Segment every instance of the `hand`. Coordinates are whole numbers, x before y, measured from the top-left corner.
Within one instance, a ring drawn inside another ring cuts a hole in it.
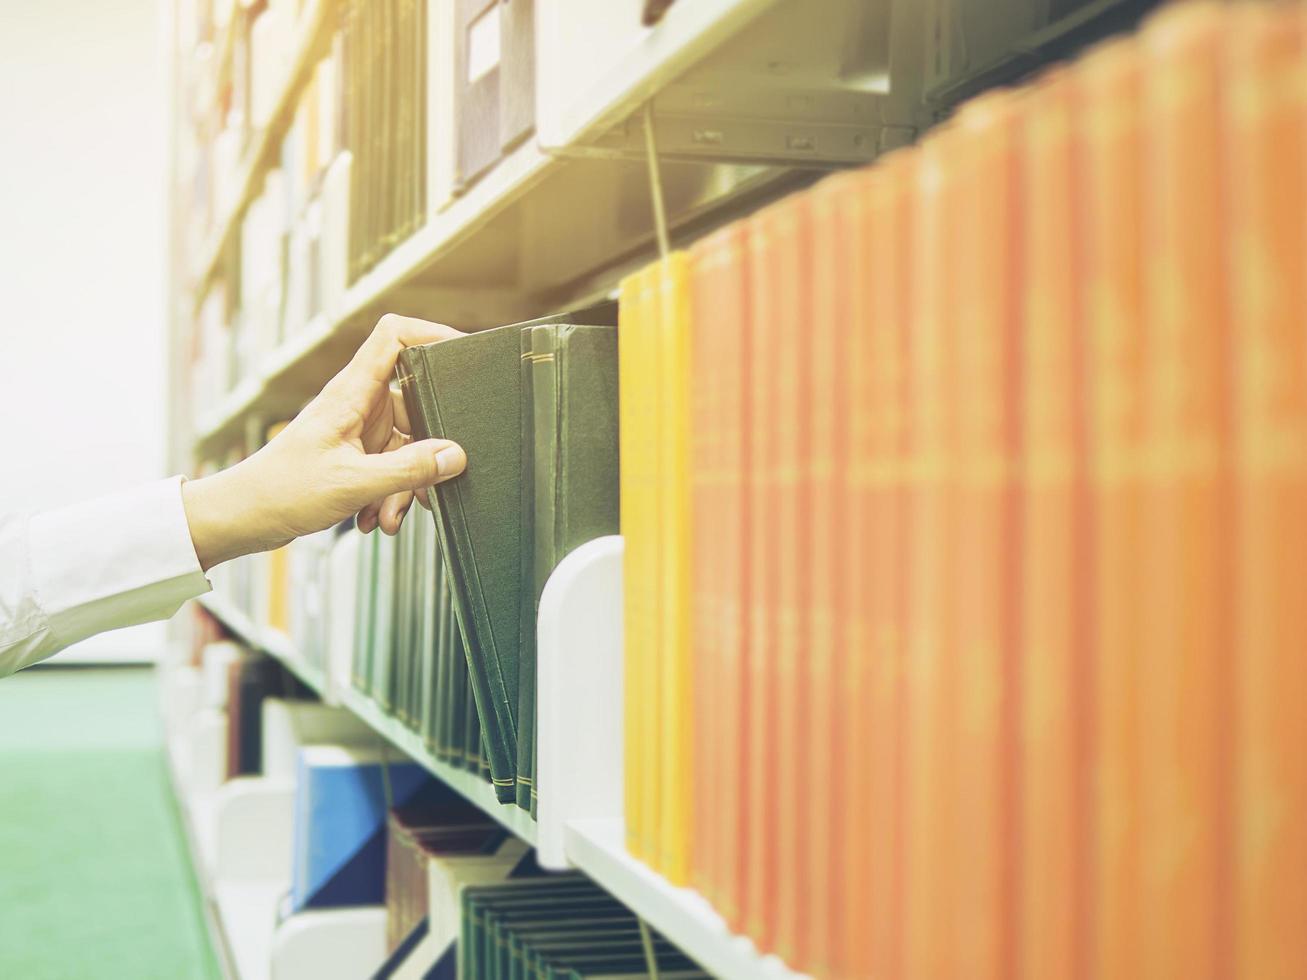
[[[272,441],[241,463],[211,476],[182,483],[183,502],[196,552],[203,570],[238,556],[279,547],[299,536],[327,528],[357,513],[358,528],[366,533],[379,526],[390,535],[396,533],[415,494],[462,472],[467,462],[462,448],[447,440],[410,441],[410,424],[400,395],[389,388],[397,357],[403,348],[462,336],[458,331],[443,325],[390,314],[383,316],[348,365]]]

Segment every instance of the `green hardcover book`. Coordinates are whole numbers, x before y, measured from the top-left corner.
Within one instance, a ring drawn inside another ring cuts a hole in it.
[[[463,641],[485,750],[497,796],[503,803],[516,801],[518,681],[521,637],[522,568],[521,539],[521,330],[540,323],[574,323],[576,316],[571,314],[483,331],[401,352],[397,369],[405,394],[415,437],[452,438],[465,448],[469,462],[463,474],[434,488],[438,529],[456,616]],[[601,316],[607,307],[593,309]]]
[[[395,642],[395,580],[396,552],[395,539],[378,530],[371,533],[376,540],[376,571],[375,575],[373,636],[370,660],[371,671],[370,688],[373,699],[386,712],[391,712],[390,689],[391,666]]]
[[[530,810],[535,770],[535,728],[536,620],[541,593],[556,564],[576,547],[602,535],[619,533],[617,332],[615,327],[551,323],[524,328],[521,343],[523,368],[522,433],[523,510],[521,536],[524,559],[520,614],[521,647],[518,693],[518,805]]]
[[[358,553],[358,574],[356,584],[356,611],[354,645],[354,652],[352,660],[352,686],[370,697],[371,657],[373,642],[376,577],[376,535],[368,535],[363,538]]]
[[[395,557],[395,569],[393,587],[395,617],[393,658],[389,683],[391,711],[400,722],[406,724],[403,696],[406,683],[407,651],[412,640],[413,578],[413,541],[412,528],[405,522],[394,536]]]
[[[515,800],[518,664],[520,637],[520,327],[510,326],[485,331],[417,349],[425,358],[435,418],[431,436],[454,439],[465,448],[469,464],[462,475],[436,487],[435,494],[444,519],[442,546],[453,589],[453,604],[466,649],[469,671],[497,797],[505,803]]]

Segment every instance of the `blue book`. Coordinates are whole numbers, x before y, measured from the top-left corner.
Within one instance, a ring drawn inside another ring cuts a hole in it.
[[[408,761],[388,762],[389,802],[381,750],[327,745],[303,747],[298,754],[293,839],[293,861],[290,903],[292,912],[313,908],[381,904],[384,899],[388,802],[395,806],[405,805],[431,783],[431,778],[421,766]]]

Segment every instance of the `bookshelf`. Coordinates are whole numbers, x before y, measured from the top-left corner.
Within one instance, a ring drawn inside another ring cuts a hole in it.
[[[333,183],[333,166],[351,162],[343,149],[308,183],[315,204],[349,206],[321,227],[322,266],[321,301],[301,323],[279,324],[276,339],[256,353],[215,396],[178,414],[172,444],[181,448],[176,468],[224,464],[269,423],[294,413],[344,364],[385,311],[475,328],[520,320],[613,296],[621,277],[655,257],[660,219],[669,227],[671,244],[683,246],[834,169],[863,163],[909,141],[948,107],[924,93],[948,91],[947,57],[930,62],[927,38],[939,36],[940,5],[904,0],[872,5],[856,0],[678,0],[654,28],[640,25],[641,0],[536,0],[535,131],[446,198],[426,207],[420,221],[367,268],[345,271],[350,222],[358,220],[346,181]],[[580,869],[717,977],[799,980],[801,976],[731,931],[705,898],[673,884],[627,853],[620,812],[547,814],[542,790],[540,825],[516,806],[499,804],[486,781],[431,756],[418,736],[343,679],[313,669],[290,638],[255,621],[228,597],[212,593],[199,603],[248,646],[273,656],[328,704],[337,705],[518,836],[562,865]],[[219,289],[240,292],[231,252],[242,246],[243,222],[270,178],[318,61],[331,47],[343,0],[303,0],[267,125],[252,133],[237,162],[229,200],[216,202],[215,217],[192,256],[176,269],[173,399],[187,390],[185,355],[206,303]],[[265,914],[244,914],[266,897],[216,898],[240,976],[254,976],[270,954]],[[565,694],[549,693],[542,680],[540,722],[563,715],[575,741],[620,739],[620,692],[608,691],[606,728],[577,728]],[[220,29],[214,73],[219,85],[229,77],[246,12],[238,9]],[[653,208],[647,143],[657,145],[663,213]],[[602,618],[583,595],[572,619],[583,627]],[[1122,4],[1101,0],[1080,21]],[[620,642],[599,652],[620,660]],[[621,778],[608,778],[608,789],[620,792]]]
[[[269,124],[256,133],[241,159],[235,184],[235,197],[229,202],[218,202],[222,209],[211,234],[203,247],[193,272],[194,282],[192,293],[196,308],[203,301],[221,257],[238,227],[241,219],[272,163],[272,154],[286,125],[286,119],[303,87],[314,55],[319,54],[333,19],[336,0],[309,0],[299,14],[294,46]],[[245,16],[242,8],[233,10],[223,37],[223,55],[219,65],[229,65],[239,23]],[[219,79],[224,77],[228,69],[220,66]]]

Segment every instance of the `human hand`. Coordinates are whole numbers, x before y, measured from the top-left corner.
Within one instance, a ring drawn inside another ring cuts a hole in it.
[[[400,395],[389,388],[398,354],[404,348],[462,336],[461,332],[440,324],[390,314],[383,316],[348,365],[273,440],[249,458],[224,471],[182,484],[183,501],[197,556],[204,570],[237,556],[277,548],[302,535],[330,527],[356,513],[360,530],[367,532],[379,527],[394,535],[417,492],[463,472],[467,457],[459,445],[446,440],[410,441],[410,424]]]

